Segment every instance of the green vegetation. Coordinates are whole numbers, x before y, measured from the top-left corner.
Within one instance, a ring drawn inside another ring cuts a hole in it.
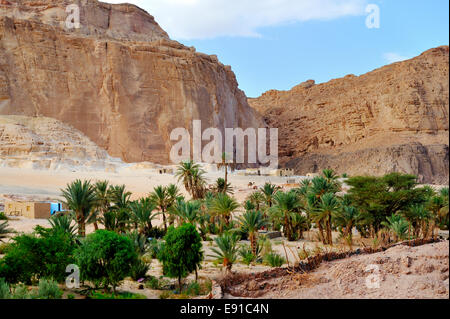
[[[202,241],[209,241],[216,265],[222,265],[228,274],[239,261],[247,265],[263,263],[271,267],[280,267],[286,263],[285,258],[273,252],[271,241],[261,234],[261,230],[280,231],[289,242],[303,239],[305,233],[327,247],[337,244],[332,232],[340,232],[339,240],[353,249],[355,230],[365,240],[377,247],[398,241],[421,238],[426,239],[437,236],[439,229],[449,230],[449,189],[445,188],[439,191],[419,186],[415,176],[395,173],[380,177],[360,176],[344,177],[348,192],[343,194],[342,180],[331,170],[324,170],[320,176],[302,181],[298,188],[284,191],[281,187],[268,183],[251,193],[242,205],[234,198],[232,185],[228,182],[228,172],[236,167],[224,156],[219,168],[226,168],[225,178],[221,178],[208,186],[201,166],[191,161],[181,163],[175,175],[191,197],[184,198],[176,185],[158,186],[145,197],[135,201],[131,200],[131,193],[122,185],[110,185],[108,181],[91,182],[76,180],[61,191],[69,211],[50,218],[50,228],[36,227],[32,234],[15,234],[0,213],[0,241],[9,241],[0,245],[0,254],[5,255],[0,262],[0,298],[61,298],[57,284],[65,281],[67,265],[76,264],[80,267],[83,286],[88,292],[87,297],[99,299],[141,298],[137,295],[115,293],[117,286],[127,277],[156,290],[163,290],[161,298],[188,298],[211,291],[206,281],[182,282],[188,275],[195,272],[197,278],[203,260]],[[157,278],[147,275],[155,257],[163,264],[163,278]],[[315,250],[302,249],[297,254],[301,260],[322,252],[318,244]],[[86,228],[89,224],[94,226],[95,232],[86,237]],[[160,229],[152,224],[161,215],[163,222]],[[99,289],[113,289],[114,293],[98,293]],[[177,285],[179,293],[172,293]]]
[[[195,271],[196,273],[203,259],[202,245],[200,236],[193,225],[189,224],[185,224],[177,228],[171,227],[164,238],[165,242],[158,254],[158,258],[163,265],[163,274],[171,278],[177,278],[178,280],[180,293],[182,290],[182,278]]]
[[[216,238],[215,241],[217,248],[212,248],[213,253],[212,257],[215,257],[217,261],[223,265],[226,269],[230,273],[233,265],[237,260],[238,254],[238,248],[237,244],[240,238],[235,232],[229,233],[231,232],[226,232],[221,236]]]
[[[0,223],[0,242],[4,242],[2,241],[8,237],[8,236],[14,232],[9,226],[7,221]]]
[[[61,290],[56,282],[52,280],[41,279],[36,290],[29,291],[26,286],[22,285],[11,286],[4,281],[4,279],[0,279],[0,300],[3,299],[61,299],[63,294],[62,290]]]
[[[138,262],[138,257],[134,246],[130,239],[113,232],[104,230],[99,230],[86,238],[75,252],[76,263],[79,267],[81,271],[81,279],[90,281],[97,287],[102,287],[106,289],[111,286],[114,291],[121,281],[126,277],[130,275],[133,265]]]
[[[4,278],[9,283],[15,284],[21,282],[26,284],[30,284],[42,278],[53,278],[59,282],[64,281],[66,276],[65,270],[68,264],[74,264],[73,254],[76,244],[71,235],[67,233],[56,230],[37,227],[34,234],[20,235],[15,237],[7,250],[4,258],[0,259],[0,278]]]
[[[272,267],[281,267],[284,263],[285,265],[286,261],[283,257],[278,254],[272,252],[272,253],[267,254],[264,259],[265,263],[266,263]]]

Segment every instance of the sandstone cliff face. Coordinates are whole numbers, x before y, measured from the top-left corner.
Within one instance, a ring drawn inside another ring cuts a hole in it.
[[[375,174],[379,175],[394,171],[417,174],[423,182],[448,183],[449,171],[448,165],[449,153],[448,141],[449,117],[449,47],[445,46],[432,49],[413,59],[389,65],[359,77],[351,75],[322,84],[317,85],[312,80],[301,84],[288,91],[268,91],[258,98],[249,100],[250,104],[264,116],[270,126],[280,128],[280,163],[296,169],[299,174],[315,172],[324,168],[333,168],[340,173],[357,174]]]
[[[235,76],[230,67],[220,63],[215,56],[205,55],[171,40],[148,13],[132,5],[116,5],[104,4],[95,0],[80,0],[81,29],[67,30],[64,23],[67,15],[64,8],[73,1],[37,0],[18,1],[8,0],[0,3],[0,114],[52,117],[71,125],[85,134],[112,156],[119,157],[128,162],[150,161],[160,163],[169,163],[169,153],[173,143],[169,139],[172,129],[180,127],[191,129],[193,119],[202,120],[202,127],[216,127],[222,130],[226,127],[264,127],[264,123],[257,113],[249,107],[245,94],[239,90]]]

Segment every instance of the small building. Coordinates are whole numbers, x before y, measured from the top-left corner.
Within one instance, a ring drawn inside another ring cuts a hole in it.
[[[33,219],[47,219],[51,217],[52,213],[63,210],[61,204],[53,204],[52,208],[52,203],[40,202],[5,202],[5,213],[10,216],[22,216],[26,218]]]
[[[293,177],[295,174],[294,169],[286,168],[284,169],[279,169],[273,170],[270,172],[270,176],[287,177]]]
[[[245,174],[247,176],[262,176],[261,169],[255,168],[247,168]]]

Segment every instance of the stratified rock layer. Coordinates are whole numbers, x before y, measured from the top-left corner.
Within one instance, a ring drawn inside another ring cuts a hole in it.
[[[9,0],[0,4],[0,114],[52,117],[69,124],[81,131],[112,156],[119,157],[128,162],[150,161],[164,164],[169,162],[169,155],[171,147],[170,134],[173,129],[181,127],[191,130],[193,119],[202,120],[202,127],[216,127],[222,130],[227,127],[265,127],[261,118],[248,104],[245,94],[239,90],[235,76],[230,67],[220,63],[216,57],[200,53],[171,40],[150,15],[133,5],[112,5],[90,0],[75,1],[81,8],[81,28],[69,30],[64,22],[67,16],[66,7],[74,1],[54,0]]]
[[[258,98],[249,100],[250,104],[265,117],[269,125],[280,129],[280,162],[286,166],[294,168],[301,174],[313,173],[325,168],[334,168],[338,173],[359,174],[374,174],[379,175],[395,171],[417,174],[422,182],[435,183],[448,183],[449,171],[448,163],[449,157],[449,46],[442,46],[428,51],[413,59],[386,66],[358,77],[351,75],[322,84],[317,85],[312,80],[301,84],[288,91],[268,91]]]
[[[117,159],[111,158],[106,151],[100,148],[82,133],[68,125],[52,118],[38,117],[14,116],[8,116],[0,115],[0,167],[44,169],[69,169],[82,167],[87,170],[102,170],[115,171],[115,169],[122,166],[123,162]]]

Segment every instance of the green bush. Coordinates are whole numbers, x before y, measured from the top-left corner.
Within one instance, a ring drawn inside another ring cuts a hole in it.
[[[177,228],[170,227],[165,238],[165,243],[158,255],[158,259],[163,263],[163,274],[171,278],[178,278],[180,292],[182,288],[181,279],[186,277],[190,273],[197,270],[203,259],[202,245],[201,238],[195,227],[189,223]]]
[[[0,220],[8,220],[8,219],[5,213],[4,212],[0,212]]]
[[[167,287],[170,283],[166,280],[161,278],[159,279],[155,277],[151,276],[150,276],[148,280],[146,281],[145,286],[148,288],[155,290],[162,290]]]
[[[75,252],[76,264],[80,267],[82,280],[86,280],[91,282],[97,287],[101,286],[105,288],[112,286],[114,290],[124,278],[131,275],[132,266],[137,262],[137,255],[134,247],[129,238],[120,235],[114,232],[103,230],[99,230],[86,238]]]
[[[280,267],[284,264],[286,263],[286,259],[281,256],[275,253],[270,253],[265,256],[265,262],[272,267]]]
[[[261,262],[260,251],[259,245],[257,248],[258,257],[253,254],[252,248],[248,245],[242,245],[239,251],[239,254],[244,264],[249,265],[255,262]]]
[[[15,287],[11,286],[6,283],[4,279],[0,279],[0,300],[5,299],[31,299],[34,297],[28,290],[26,286],[22,284]]]
[[[33,297],[31,293],[30,293],[28,289],[25,285],[22,284],[17,286],[14,289],[13,299],[22,299],[20,300],[28,299],[32,299]]]
[[[9,285],[6,283],[4,279],[0,279],[0,300],[3,299],[12,299],[12,294],[11,294]]]
[[[21,282],[26,284],[30,284],[40,278],[53,278],[59,282],[64,281],[66,276],[65,270],[68,264],[74,264],[73,254],[76,244],[70,234],[59,232],[55,232],[47,229],[37,228],[34,234],[22,235],[15,237],[6,252],[5,257],[0,260],[0,277],[13,284]]]
[[[137,259],[135,263],[132,264],[131,269],[131,276],[134,281],[137,281],[141,279],[145,279],[147,277],[147,273],[150,267],[150,266],[140,259]]]
[[[192,296],[199,296],[201,292],[201,288],[199,283],[197,282],[192,282],[187,286],[185,294]]]
[[[6,243],[0,243],[0,255],[2,255],[6,254],[8,249],[11,245],[12,244]]]
[[[115,294],[111,294],[105,293],[95,292],[89,297],[92,299],[103,299],[107,300],[112,299],[126,299],[130,300],[135,299],[148,299],[143,295],[130,293],[128,292]]]
[[[61,299],[61,298],[63,294],[62,290],[59,288],[57,283],[53,280],[40,279],[38,289],[38,298],[41,299]]]

